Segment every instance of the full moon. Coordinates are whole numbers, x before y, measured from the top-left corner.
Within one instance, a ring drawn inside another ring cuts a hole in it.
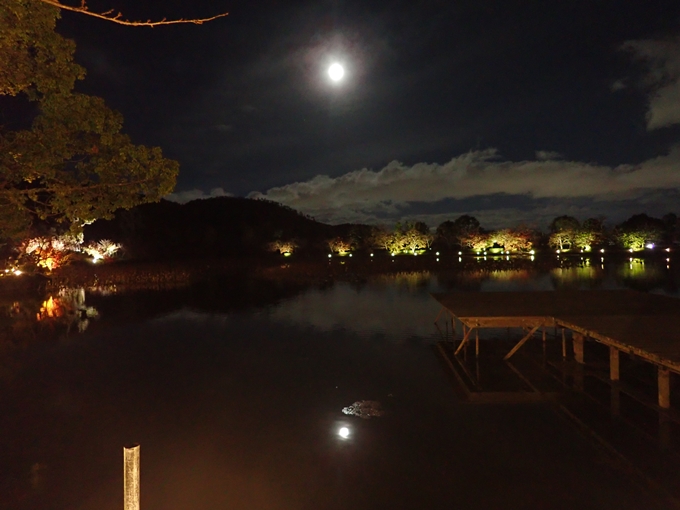
[[[331,79],[336,82],[342,79],[344,75],[344,68],[339,63],[335,63],[330,66],[328,70],[328,74]]]

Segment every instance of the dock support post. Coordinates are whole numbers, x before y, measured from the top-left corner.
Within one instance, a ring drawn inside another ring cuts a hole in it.
[[[670,408],[670,373],[668,369],[660,366],[658,368],[658,404],[660,408],[666,409]]]
[[[478,328],[476,329],[475,346],[476,351],[475,354],[477,358],[479,355],[479,330]]]
[[[563,359],[566,359],[567,352],[566,345],[565,328],[561,328],[562,342],[562,355]]]
[[[573,349],[575,361],[580,364],[584,364],[584,337],[582,334],[574,332],[573,335]]]
[[[136,445],[129,447],[124,447],[124,510],[139,510],[140,506],[140,445]]]
[[[542,340],[545,344],[546,340],[546,328],[544,325],[542,328]]]
[[[615,346],[610,346],[610,380],[614,381],[618,381],[620,379],[619,366],[620,368],[619,357],[619,351]]]

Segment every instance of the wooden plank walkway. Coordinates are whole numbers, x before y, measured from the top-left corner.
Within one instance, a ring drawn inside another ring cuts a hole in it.
[[[462,292],[431,294],[443,307],[441,313],[449,311],[454,332],[456,319],[463,324],[463,337],[457,349],[456,354],[470,341],[472,331],[482,328],[523,328],[527,333],[506,356],[506,361],[542,327],[545,341],[545,328],[554,326],[571,330],[573,334],[573,348],[575,361],[584,364],[584,339],[591,339],[610,347],[610,378],[615,381],[619,379],[619,352],[624,352],[648,361],[658,367],[659,406],[665,408],[670,406],[670,392],[669,371],[680,374],[680,300],[664,296],[627,290],[577,290],[572,291],[516,292]],[[567,352],[563,338],[563,355]],[[475,352],[479,352],[478,339]]]

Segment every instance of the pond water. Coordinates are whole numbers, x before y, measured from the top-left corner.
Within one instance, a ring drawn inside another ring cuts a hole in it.
[[[318,287],[249,280],[219,280],[168,291],[123,292],[115,289],[71,289],[37,299],[5,300],[0,358],[0,507],[8,509],[60,509],[105,510],[122,508],[122,446],[141,443],[143,510],[284,509],[642,509],[668,508],[668,503],[547,404],[470,405],[457,400],[450,378],[433,349],[442,336],[432,323],[440,308],[429,292],[453,290],[546,290],[564,287],[632,288],[678,296],[678,274],[663,262],[628,261],[605,268],[592,264],[540,273],[525,270],[449,272],[427,271],[375,276],[357,283],[339,282]]]

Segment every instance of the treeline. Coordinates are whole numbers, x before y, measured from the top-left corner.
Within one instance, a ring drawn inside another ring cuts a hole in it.
[[[377,226],[356,224],[326,225],[276,202],[229,197],[221,197],[180,204],[164,201],[117,212],[114,220],[97,222],[86,228],[86,239],[94,240],[109,239],[123,246],[125,256],[134,259],[155,259],[235,256],[250,257],[273,253],[291,253],[315,255],[322,253],[342,253],[383,250],[390,253],[419,253],[426,249],[468,251],[500,250],[513,253],[548,249],[564,251],[574,250],[583,251],[614,247],[637,251],[648,245],[670,245],[680,240],[680,223],[676,214],[668,214],[661,219],[642,214],[635,215],[618,225],[607,225],[603,218],[589,218],[582,222],[571,216],[556,216],[545,233],[524,225],[511,228],[493,230],[484,228],[476,218],[466,214],[443,222],[435,230],[422,222],[405,222],[390,226]]]
[[[670,213],[661,218],[656,218],[643,214],[638,214],[617,225],[608,226],[602,218],[590,218],[581,222],[575,217],[564,215],[555,218],[550,224],[547,233],[525,225],[509,228],[493,230],[485,229],[475,217],[463,214],[454,220],[443,221],[434,231],[421,222],[398,224],[392,229],[383,226],[371,227],[371,233],[363,235],[364,244],[354,236],[333,240],[329,247],[342,245],[344,250],[381,248],[392,253],[408,252],[415,253],[425,249],[450,250],[480,252],[492,250],[514,253],[549,249],[562,252],[576,251],[583,252],[607,248],[637,251],[656,246],[668,247],[680,241],[680,222],[676,214]]]
[[[582,222],[571,216],[560,216],[551,221],[547,233],[522,225],[512,228],[492,230],[484,228],[476,218],[466,214],[445,222],[434,229],[422,222],[402,222],[390,227],[358,224],[328,225],[274,202],[230,197],[221,197],[180,204],[163,200],[158,203],[141,205],[128,210],[118,210],[112,220],[100,220],[85,227],[85,238],[71,238],[66,234],[42,233],[15,245],[3,273],[23,270],[48,272],[71,262],[102,262],[116,258],[152,261],[209,258],[260,258],[277,254],[316,257],[334,253],[339,254],[385,252],[395,254],[418,254],[430,249],[437,251],[527,253],[534,251],[584,252],[610,248],[638,251],[648,246],[668,247],[680,241],[680,223],[676,214],[668,214],[661,218],[638,214],[617,225],[607,225],[602,218],[590,218]]]

